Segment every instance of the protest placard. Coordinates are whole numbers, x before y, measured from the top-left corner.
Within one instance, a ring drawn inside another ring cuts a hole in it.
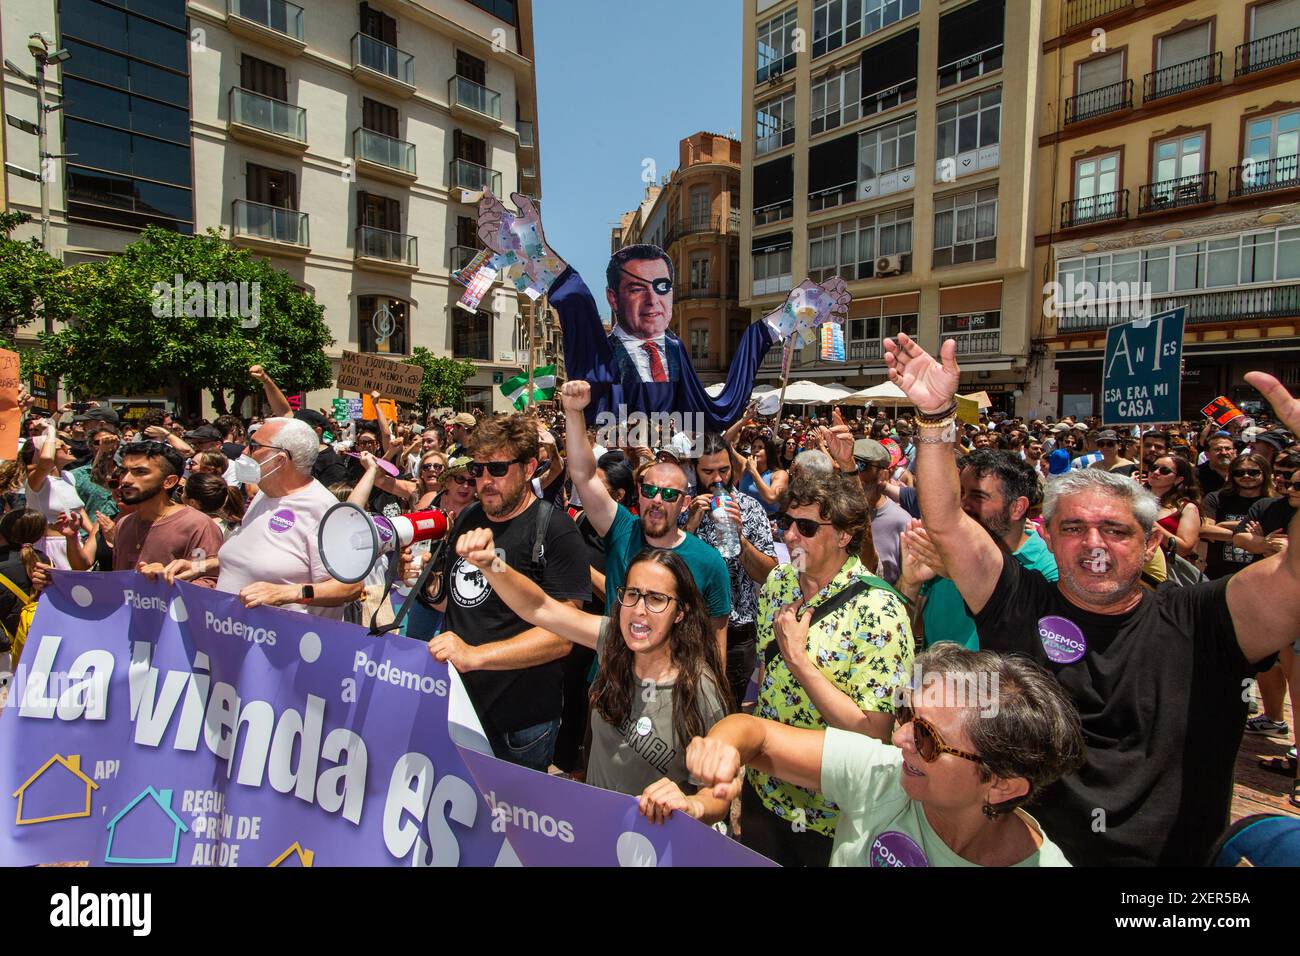
[[[344,351],[336,385],[340,390],[361,392],[364,396],[372,390],[378,390],[384,395],[403,402],[417,403],[424,372],[421,366],[402,363],[378,356]]]
[[[0,461],[12,461],[17,459],[18,449],[18,440],[21,427],[21,410],[18,403],[18,397],[20,384],[19,365],[20,361],[18,353],[8,350],[0,349]]]
[[[1202,408],[1202,414],[1213,421],[1220,427],[1224,427],[1236,419],[1244,416],[1244,412],[1232,401],[1226,397],[1220,396]]]

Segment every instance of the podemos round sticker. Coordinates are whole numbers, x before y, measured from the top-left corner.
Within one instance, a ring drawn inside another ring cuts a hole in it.
[[[1039,620],[1038,625],[1040,638],[1047,656],[1052,662],[1060,664],[1069,664],[1079,661],[1087,651],[1086,639],[1082,631],[1074,622],[1060,616],[1047,616]]]
[[[930,865],[927,857],[921,847],[908,835],[897,831],[886,831],[875,838],[870,848],[869,863],[870,867],[926,867]]]
[[[652,720],[647,716],[641,716],[636,723],[636,731],[639,736],[646,736],[651,732],[652,726]]]

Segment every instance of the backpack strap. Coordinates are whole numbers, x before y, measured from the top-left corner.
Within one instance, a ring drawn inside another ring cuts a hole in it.
[[[884,580],[870,574],[860,574],[855,576],[854,580],[834,596],[813,608],[811,612],[810,627],[815,625],[853,600],[875,588],[883,589],[893,594],[906,604],[906,599]],[[780,657],[779,642],[774,639],[764,647],[764,667],[769,666],[775,658]]]
[[[24,605],[28,604],[32,602],[32,597],[21,589],[8,577],[0,572],[0,585],[2,585],[7,589]]]
[[[530,561],[530,570],[540,579],[544,572],[547,563],[545,553],[545,541],[550,521],[555,508],[550,502],[544,499],[539,499],[539,509],[536,521],[535,534]]]

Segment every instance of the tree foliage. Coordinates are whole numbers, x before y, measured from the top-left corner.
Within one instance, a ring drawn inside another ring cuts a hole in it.
[[[227,243],[215,228],[202,235],[184,236],[152,226],[122,253],[102,261],[69,267],[57,275],[57,305],[68,326],[58,332],[42,334],[37,370],[62,377],[66,387],[81,395],[129,394],[181,383],[210,391],[219,413],[238,406],[245,396],[258,390],[246,369],[258,363],[288,392],[327,387],[333,378],[325,349],[334,341],[323,319],[323,307],[295,286],[290,276],[248,251]],[[247,283],[244,305],[257,305],[255,316],[240,315],[239,299],[224,300],[221,290],[229,283]],[[172,288],[181,287],[179,311]]]
[[[32,216],[24,213],[0,213],[0,334],[6,343],[12,343],[18,329],[58,309],[55,278],[62,268],[61,263],[44,251],[38,239],[20,241],[11,238],[12,230],[32,220]]]
[[[404,364],[411,364],[423,367],[425,371],[419,394],[419,406],[422,417],[434,408],[447,407],[456,407],[464,400],[464,385],[478,370],[472,362],[434,356],[426,347],[416,346],[410,357],[404,360]]]

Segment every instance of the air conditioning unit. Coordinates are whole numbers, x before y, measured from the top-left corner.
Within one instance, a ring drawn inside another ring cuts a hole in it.
[[[881,256],[876,258],[874,265],[874,273],[876,277],[894,275],[899,275],[903,273],[903,262],[902,255],[895,255]]]

